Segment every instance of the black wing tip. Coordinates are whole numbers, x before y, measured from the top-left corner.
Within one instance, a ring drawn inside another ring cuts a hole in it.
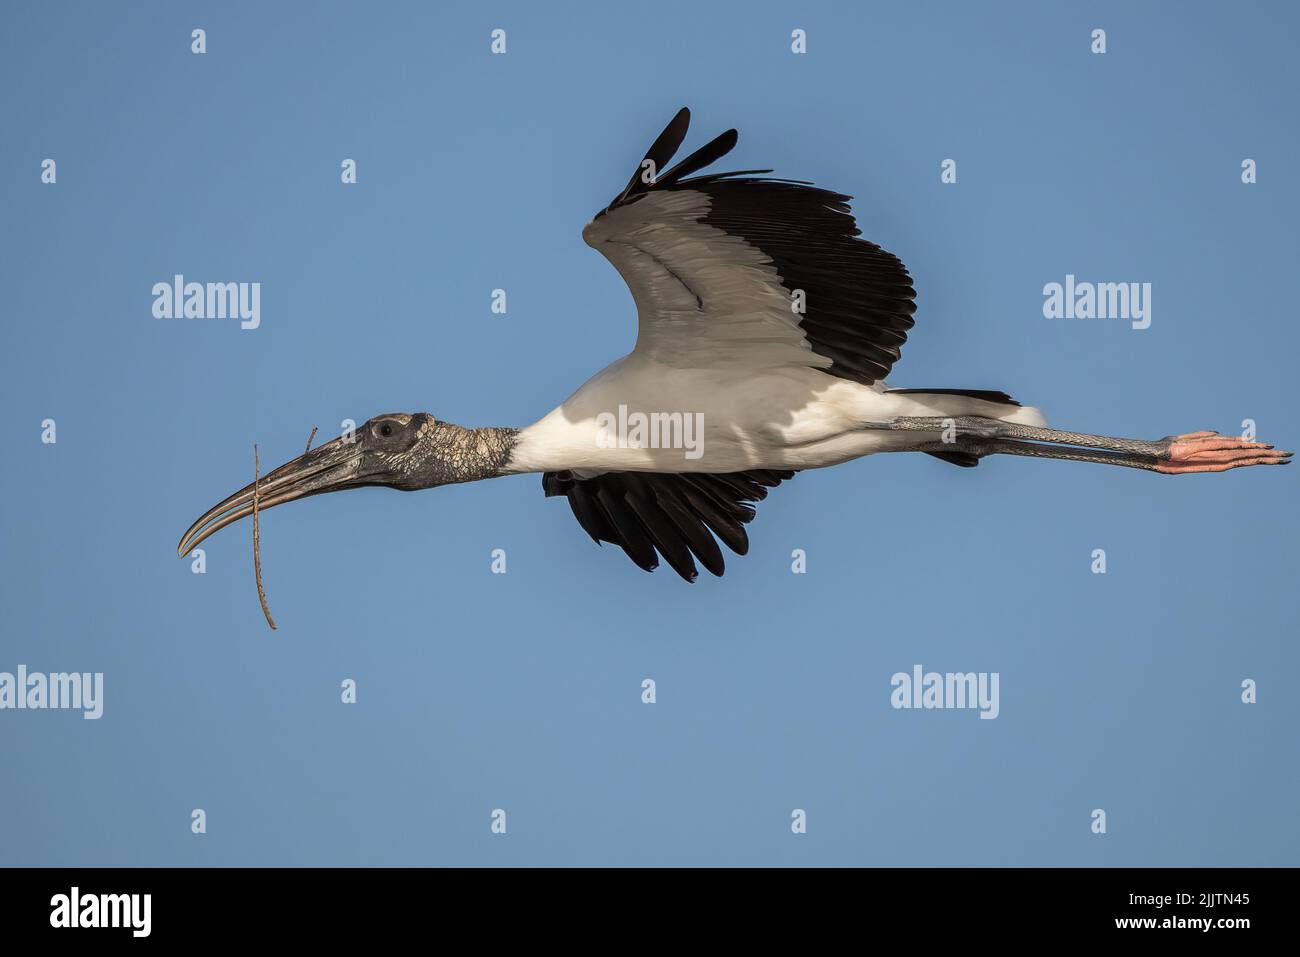
[[[611,209],[652,188],[660,170],[667,166],[680,147],[688,132],[691,115],[688,107],[683,106],[674,115],[646,151],[625,187],[606,208]],[[644,177],[646,163],[652,164],[651,181],[647,183]]]
[[[688,132],[691,116],[689,108],[682,106],[647,150],[625,187],[602,212],[606,212],[657,188],[670,188],[681,183],[684,178],[715,162],[734,148],[738,142],[738,132],[734,127],[727,130],[665,172],[669,162],[680,147]],[[772,172],[768,170],[751,170],[732,174],[715,174],[722,176]],[[645,177],[647,161],[652,164],[650,178]]]
[[[672,568],[676,575],[688,584],[694,584],[697,580],[699,576],[698,569],[691,567],[688,571],[675,567],[670,563],[669,567]],[[654,573],[660,566],[660,562],[657,560],[647,566],[634,560],[634,564],[646,573]],[[720,578],[722,572],[713,573]]]
[[[765,499],[767,490],[794,476],[794,470],[755,470],[733,473],[664,473],[610,472],[582,479],[567,471],[543,473],[542,486],[547,496],[566,496],[581,527],[594,541],[615,544],[641,569],[651,573],[664,561],[688,584],[699,579],[698,563],[717,578],[725,573],[725,562],[719,542],[743,557],[750,548],[743,526],[756,516],[750,502]]]

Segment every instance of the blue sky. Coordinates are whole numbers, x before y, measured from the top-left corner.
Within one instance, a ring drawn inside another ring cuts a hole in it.
[[[742,133],[731,168],[765,167],[851,194],[863,233],[905,260],[918,287],[917,323],[891,384],[1005,389],[1063,428],[1142,437],[1256,421],[1261,437],[1294,449],[1296,189],[1296,11],[1287,4],[666,4],[635,4],[37,4],[7,7],[0,36],[4,274],[0,670],[104,672],[104,716],[93,722],[67,711],[0,711],[0,864],[475,864],[1296,865],[1297,473],[1278,468],[1179,478],[1068,463],[996,458],[964,471],[922,455],[882,456],[796,477],[760,504],[748,556],[688,587],[666,568],[647,576],[611,547],[597,548],[533,475],[406,495],[374,489],[308,499],[264,516],[262,561],[278,632],[268,632],[257,603],[246,522],[210,539],[202,576],[173,554],[179,534],[205,508],[251,479],[253,441],[268,468],[299,454],[313,425],[326,437],[382,411],[423,410],[464,425],[527,425],[634,343],[634,307],[618,275],[579,238],[678,106],[695,114],[688,148],[733,125]],[[198,281],[260,281],[262,325],[154,320],[150,287],[178,273]],[[1000,674],[1000,715],[892,709],[890,677],[914,667]],[[1152,283],[1152,324],[1044,319],[1042,286],[1065,278]],[[492,29],[507,30],[507,54],[488,52]],[[507,315],[489,311],[492,289],[508,291]],[[508,574],[491,574],[492,549],[506,550]],[[358,183],[339,182],[344,158],[357,160]],[[1107,53],[1089,52],[1092,29],[1106,29]],[[1241,183],[1242,159],[1257,161],[1258,183]],[[490,833],[495,808],[508,812],[507,834]],[[806,30],[808,53],[790,52],[793,29]],[[1258,682],[1258,703],[1241,702],[1242,680]],[[206,30],[207,53],[191,53],[192,29]],[[940,162],[952,158],[958,183],[940,183]],[[791,833],[794,808],[807,811],[807,834]],[[791,574],[792,550],[807,553],[807,574]],[[43,159],[57,161],[57,183],[41,183]],[[357,703],[339,701],[344,679],[356,681]]]

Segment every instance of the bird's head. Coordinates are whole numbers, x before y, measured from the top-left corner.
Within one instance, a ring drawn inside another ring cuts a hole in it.
[[[500,429],[470,429],[437,419],[428,413],[388,413],[372,418],[359,427],[263,475],[256,483],[259,511],[312,495],[370,486],[381,486],[408,491],[479,479],[499,474],[509,455],[513,431]],[[209,509],[190,526],[178,545],[178,554],[185,555],[218,530],[253,513],[254,484],[249,484]]]

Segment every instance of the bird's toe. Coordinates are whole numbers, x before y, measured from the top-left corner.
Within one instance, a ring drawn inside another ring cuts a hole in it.
[[[1213,432],[1195,432],[1169,438],[1167,448],[1156,467],[1157,471],[1167,474],[1182,474],[1200,472],[1217,472],[1253,465],[1288,464],[1292,452],[1275,449],[1272,445],[1238,437],[1222,436]]]

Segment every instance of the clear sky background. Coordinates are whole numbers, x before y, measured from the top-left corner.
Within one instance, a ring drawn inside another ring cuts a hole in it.
[[[426,410],[462,425],[528,425],[635,342],[635,309],[619,276],[579,238],[582,225],[623,186],[649,142],[682,104],[695,113],[688,149],[732,125],[742,133],[727,168],[765,167],[852,194],[863,232],[905,260],[918,288],[917,324],[891,385],[1003,388],[1065,428],[1147,438],[1256,420],[1262,438],[1297,448],[1297,10],[1292,4],[1077,3],[249,4],[8,3],[0,20],[1,340],[0,670],[104,672],[105,714],[0,711],[0,864],[428,864],[1251,865],[1300,863],[1297,760],[1297,471],[1269,468],[1190,478],[998,457],[965,471],[922,455],[882,456],[796,477],[759,506],[750,555],[691,586],[594,545],[534,475],[405,495],[377,488],[309,499],[264,516],[262,560],[278,633],[266,629],[255,593],[247,522],[208,541],[206,575],[174,556],[180,532],[208,506],[251,480],[254,440],[268,468],[299,454],[313,425],[326,437],[382,411]],[[261,281],[262,325],[153,319],[151,286],[178,273],[199,281]],[[1083,280],[1152,282],[1152,326],[1044,319],[1042,287],[1070,273]],[[892,709],[890,676],[913,668],[1000,673],[1000,715]],[[507,30],[507,54],[490,55],[489,32]],[[508,290],[508,314],[490,313],[492,289]],[[359,183],[340,184],[343,159],[356,159]],[[1242,159],[1257,160],[1258,184],[1241,184]],[[207,30],[207,54],[189,52],[194,27]],[[807,54],[790,53],[792,29],[807,30]],[[42,159],[57,160],[57,184],[40,183]],[[494,808],[507,810],[508,833],[489,832]],[[946,158],[958,161],[957,185],[939,182]],[[791,550],[806,550],[807,574],[791,574]],[[1095,27],[1106,29],[1108,53],[1089,52]],[[57,420],[57,445],[39,441],[45,418]],[[641,703],[642,679],[657,681],[657,704]],[[508,574],[490,573],[495,548],[506,549]],[[1258,681],[1258,704],[1241,703],[1245,678]],[[807,834],[790,833],[794,808],[807,811]],[[194,808],[207,812],[207,834],[190,833]],[[1107,811],[1107,834],[1091,833],[1094,808]]]

